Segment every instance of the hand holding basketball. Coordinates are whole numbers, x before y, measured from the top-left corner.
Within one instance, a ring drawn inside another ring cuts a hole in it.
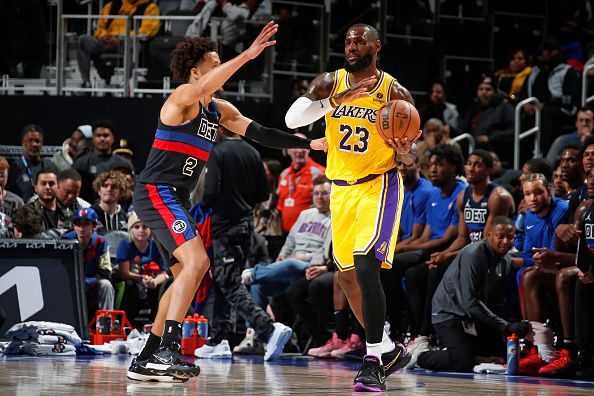
[[[420,124],[420,117],[415,107],[407,101],[401,100],[394,100],[383,105],[378,111],[375,124],[379,134],[389,146],[393,148],[397,153],[404,154],[408,152],[416,140],[420,137],[423,132],[419,130]]]

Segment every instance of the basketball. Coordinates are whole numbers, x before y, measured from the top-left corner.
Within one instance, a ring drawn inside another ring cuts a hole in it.
[[[375,124],[380,136],[385,140],[397,138],[402,139],[407,136],[409,140],[416,139],[420,126],[420,117],[416,108],[411,104],[404,100],[395,100],[385,103],[378,111]]]

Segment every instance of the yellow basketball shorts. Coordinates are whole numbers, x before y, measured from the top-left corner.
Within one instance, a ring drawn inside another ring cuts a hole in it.
[[[404,194],[404,190],[400,173],[396,169],[365,183],[345,186],[333,183],[330,204],[331,208],[333,252],[334,260],[340,271],[347,271],[354,268],[354,255],[367,255],[372,248],[376,257],[382,264],[382,268],[391,268],[398,233],[400,216]]]

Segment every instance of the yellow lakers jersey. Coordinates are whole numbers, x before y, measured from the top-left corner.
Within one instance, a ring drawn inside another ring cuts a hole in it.
[[[326,124],[326,136],[328,143],[328,152],[326,174],[328,178],[352,181],[362,178],[370,174],[382,174],[395,167],[395,152],[385,144],[383,140],[376,130],[375,123],[377,111],[382,105],[391,100],[390,95],[392,85],[396,80],[387,73],[381,71],[381,74],[369,97],[361,98],[341,105],[325,116]],[[349,74],[345,69],[335,71],[334,82],[331,96],[338,94],[350,87]]]

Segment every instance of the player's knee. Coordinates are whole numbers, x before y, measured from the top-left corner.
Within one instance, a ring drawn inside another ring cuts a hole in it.
[[[522,287],[524,290],[533,288],[537,283],[539,278],[539,276],[538,271],[532,268],[528,268],[523,274],[521,280]]]

